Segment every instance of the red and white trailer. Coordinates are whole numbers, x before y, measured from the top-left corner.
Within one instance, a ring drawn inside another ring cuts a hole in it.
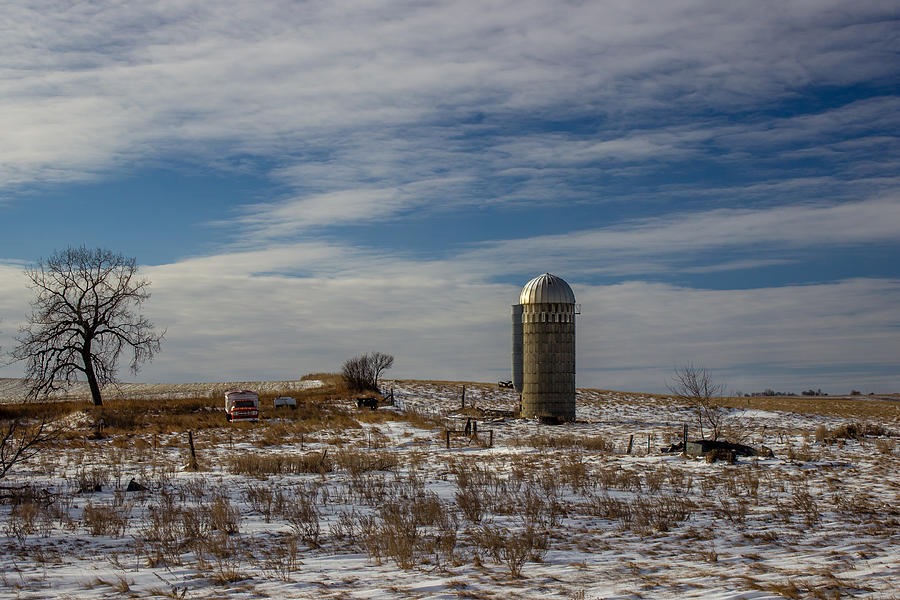
[[[250,390],[230,390],[225,393],[225,407],[226,417],[228,421],[258,421],[259,413],[259,402],[257,393]]]

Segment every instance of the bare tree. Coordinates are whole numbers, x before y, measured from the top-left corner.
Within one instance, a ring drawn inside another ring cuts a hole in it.
[[[165,332],[157,332],[151,322],[139,312],[142,303],[150,297],[148,280],[137,276],[136,260],[106,250],[68,247],[25,271],[35,295],[30,317],[17,338],[18,344],[12,354],[15,359],[26,362],[25,374],[31,397],[45,396],[82,376],[87,379],[94,405],[102,405],[100,386],[115,382],[118,359],[126,349],[131,351],[130,371],[136,374],[141,363],[150,360],[159,351]]]
[[[60,428],[52,427],[46,416],[31,423],[20,417],[0,420],[0,480],[16,464],[32,457],[38,453],[46,443],[57,438],[62,433]]]
[[[713,398],[721,396],[726,388],[724,384],[715,383],[707,369],[690,364],[680,368],[675,368],[673,377],[667,387],[674,395],[690,404],[695,411],[701,437],[705,439],[704,424],[709,428],[713,441],[717,440],[722,431],[724,416],[724,410],[716,404]]]
[[[347,360],[343,365],[342,370],[342,375],[346,385],[351,390],[365,390],[371,388],[372,373],[368,355],[363,354]]]
[[[391,355],[379,352],[373,352],[370,357],[373,373],[373,384],[375,389],[379,391],[378,382],[381,376],[384,372],[392,367],[395,358]]]
[[[346,361],[342,369],[342,374],[346,384],[351,390],[369,390],[378,391],[378,380],[384,371],[391,368],[394,360],[394,356],[378,352],[370,354],[362,354]]]

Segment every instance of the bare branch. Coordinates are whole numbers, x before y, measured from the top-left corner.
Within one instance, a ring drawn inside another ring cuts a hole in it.
[[[38,421],[30,423],[21,418],[8,419],[0,422],[0,479],[2,479],[11,468],[18,463],[25,461],[39,453],[45,444],[58,438],[64,429],[55,426],[45,417],[41,417]]]

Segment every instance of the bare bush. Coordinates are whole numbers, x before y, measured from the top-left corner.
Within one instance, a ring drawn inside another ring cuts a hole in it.
[[[124,536],[133,507],[130,503],[118,506],[111,504],[93,504],[89,501],[82,511],[82,523],[92,536],[104,536],[119,537]]]
[[[590,513],[602,518],[618,521],[622,528],[644,532],[653,530],[660,531],[666,531],[671,527],[689,519],[697,507],[693,502],[681,496],[657,496],[645,497],[637,496],[629,500],[620,499],[603,494],[594,498],[588,507]]]
[[[381,538],[381,530],[377,518],[373,515],[358,515],[358,528],[361,545],[368,555],[378,565],[382,564],[383,550],[383,542]]]
[[[274,490],[266,485],[254,485],[250,484],[245,492],[246,499],[255,510],[262,514],[266,523],[270,523],[273,514],[283,513],[284,507],[286,504],[286,498],[282,489]]]
[[[226,535],[233,535],[239,533],[240,513],[236,506],[233,505],[227,492],[224,491],[214,496],[208,505],[202,506],[201,511],[204,529],[211,531],[219,532]],[[182,513],[186,515],[192,511],[187,510]]]
[[[680,368],[676,368],[672,380],[667,387],[677,398],[687,402],[695,411],[701,438],[706,438],[705,428],[709,430],[712,440],[716,440],[720,437],[724,425],[726,411],[714,401],[714,397],[721,396],[727,387],[723,384],[715,383],[710,373],[705,369],[690,364]]]
[[[455,497],[457,503],[464,516],[473,523],[479,523],[485,512],[487,503],[482,489],[476,486],[467,486],[456,492]]]
[[[285,518],[296,535],[311,547],[318,547],[321,530],[320,519],[320,514],[317,503],[319,487],[313,484],[308,486],[303,485],[293,488],[291,498],[285,507]]]
[[[585,436],[570,434],[558,434],[554,435],[542,434],[537,434],[512,440],[513,445],[529,446],[539,449],[556,449],[560,450],[578,448],[591,451],[610,453],[614,451],[614,444],[609,440],[601,435]]]
[[[16,538],[20,543],[25,541],[28,535],[35,534],[37,530],[39,517],[41,513],[41,509],[40,505],[30,502],[25,502],[20,504],[13,506],[11,510],[5,526],[5,533],[11,538]]]
[[[302,563],[299,550],[298,537],[292,533],[276,540],[271,546],[265,547],[261,550],[263,568],[273,573],[275,577],[282,581],[288,582],[292,581],[291,574],[299,570]]]
[[[330,524],[329,533],[332,538],[339,541],[347,541],[352,542],[357,541],[360,536],[359,518],[355,510],[350,510],[338,514],[336,519]]]
[[[385,554],[392,559],[402,569],[412,568],[417,562],[417,544],[419,537],[418,522],[415,515],[409,510],[409,506],[404,503],[388,503],[380,509],[381,523],[379,530]]]
[[[821,520],[821,516],[816,499],[810,492],[808,488],[801,487],[794,490],[792,494],[792,503],[794,507],[802,513],[806,525],[811,526],[816,524]]]
[[[715,514],[720,518],[726,519],[730,522],[736,525],[742,525],[746,520],[748,512],[748,504],[742,497],[728,497],[724,495],[719,495],[717,507]]]
[[[476,535],[476,541],[478,545],[490,554],[496,562],[506,565],[512,578],[520,578],[522,569],[529,559],[541,559],[546,551],[547,544],[546,533],[539,533],[531,529],[526,529],[519,531],[511,531],[505,528],[483,525],[481,529]]]
[[[573,493],[577,494],[587,489],[591,482],[588,464],[584,460],[583,454],[571,454],[562,460],[559,466],[561,480],[569,485]]]

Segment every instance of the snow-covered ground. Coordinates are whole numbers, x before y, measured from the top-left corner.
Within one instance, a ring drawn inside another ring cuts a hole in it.
[[[261,423],[201,430],[194,435],[202,470],[187,472],[187,438],[181,433],[78,439],[46,452],[3,478],[2,486],[34,486],[33,503],[0,504],[0,596],[14,598],[499,598],[900,598],[900,480],[896,418],[877,423],[888,431],[854,440],[831,435],[848,420],[751,408],[731,410],[729,432],[747,444],[772,448],[774,458],[742,458],[732,465],[662,453],[659,449],[677,440],[693,413],[664,400],[619,392],[578,391],[577,422],[559,427],[508,418],[478,420],[478,440],[455,434],[448,451],[443,428],[463,429],[473,407],[509,411],[516,402],[512,391],[470,384],[461,413],[459,385],[388,381],[397,402],[374,413],[346,405],[361,426],[301,432],[283,415],[265,414]],[[247,475],[240,466],[272,470],[313,472]],[[132,479],[148,489],[125,492]]]

